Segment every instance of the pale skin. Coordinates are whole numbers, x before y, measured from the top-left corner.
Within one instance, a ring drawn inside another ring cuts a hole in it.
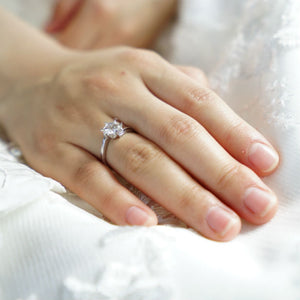
[[[113,175],[113,169],[146,194],[166,208],[204,236],[217,241],[230,241],[241,231],[241,218],[258,225],[268,222],[274,215],[277,209],[277,197],[263,182],[260,177],[270,175],[278,167],[279,157],[276,151],[264,137],[236,114],[209,88],[202,72],[194,68],[173,66],[152,51],[121,46],[91,51],[79,51],[65,47],[4,11],[0,9],[0,34],[2,42],[0,49],[0,121],[10,138],[19,145],[28,164],[41,173],[57,180],[95,207],[116,224],[123,225],[144,225],[149,226],[157,224],[157,218],[153,211],[120,184]],[[110,142],[107,153],[107,160],[110,167],[104,166],[98,159],[103,136],[100,130],[106,122],[110,122],[116,117],[136,131]]]
[[[55,8],[53,14],[46,27],[46,31],[53,36],[60,42],[69,47],[80,49],[96,49],[103,47],[121,45],[125,45],[137,47],[149,47],[163,27],[174,14],[176,12],[177,0],[92,0],[59,0]]]

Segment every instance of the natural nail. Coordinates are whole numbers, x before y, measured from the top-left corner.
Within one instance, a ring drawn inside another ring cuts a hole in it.
[[[220,207],[216,206],[217,207],[211,207],[208,211],[206,218],[206,220],[210,228],[221,236],[223,236],[237,223],[237,219],[224,209]]]
[[[271,211],[276,204],[277,200],[275,196],[269,192],[267,192],[261,189],[255,187],[251,187],[246,190],[244,201],[245,206],[253,213],[261,217],[263,217],[270,211]]]
[[[256,142],[257,143],[252,144],[249,151],[248,158],[251,164],[253,165],[260,170],[264,172],[269,172],[275,169],[278,164],[279,160],[279,157],[277,153],[270,147],[264,144]]]
[[[133,206],[128,209],[126,216],[127,223],[131,225],[139,225],[137,226],[144,225],[148,221],[149,217],[149,215],[143,210],[135,206]]]

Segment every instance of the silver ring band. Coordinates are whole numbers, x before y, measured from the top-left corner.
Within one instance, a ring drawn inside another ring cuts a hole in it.
[[[108,166],[106,158],[107,149],[110,141],[114,139],[115,139],[119,138],[125,134],[130,132],[134,132],[133,128],[128,127],[124,127],[122,122],[121,122],[116,119],[114,119],[114,121],[109,123],[105,123],[105,126],[101,129],[101,133],[102,131],[104,136],[103,138],[101,147],[100,152],[100,159],[104,165]]]

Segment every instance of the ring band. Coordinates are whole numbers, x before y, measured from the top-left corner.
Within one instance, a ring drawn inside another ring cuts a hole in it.
[[[101,147],[100,152],[100,159],[104,165],[109,165],[107,164],[106,155],[108,145],[111,140],[119,138],[125,134],[130,132],[134,132],[133,128],[128,127],[124,127],[122,122],[118,121],[119,120],[115,118],[113,122],[105,123],[105,126],[99,131],[103,132],[104,137],[103,138]]]

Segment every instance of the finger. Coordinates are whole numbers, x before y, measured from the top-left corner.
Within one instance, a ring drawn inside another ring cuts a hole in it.
[[[110,166],[130,182],[154,200],[159,203],[206,237],[216,240],[223,241],[231,240],[239,233],[241,226],[240,220],[238,216],[221,202],[217,198],[202,187],[193,179],[177,164],[156,146],[152,143],[144,138],[134,133],[129,133],[116,140],[111,140],[107,149],[107,161]]]
[[[57,1],[53,16],[52,17],[49,23],[46,25],[45,30],[49,33],[54,33],[59,31],[64,27],[65,27],[72,16],[76,13],[83,1],[84,0],[59,0],[61,1]]]
[[[97,35],[99,30],[95,24],[97,24],[97,11],[93,10],[93,1],[85,1],[81,6],[79,11],[72,18],[69,22],[67,26],[61,31],[55,34],[54,37],[61,43],[71,48],[84,49],[88,48],[91,42],[95,39],[95,35]]]
[[[232,239],[239,233],[241,226],[239,217],[231,210],[219,201],[214,195],[210,193],[202,187],[194,180],[180,167],[156,146],[142,137],[136,134],[128,134],[117,141],[113,141],[109,146],[107,155],[108,163],[122,175],[146,194],[173,213],[189,225],[208,238],[221,241],[227,241]]]
[[[209,83],[207,78],[204,72],[201,70],[197,68],[189,66],[185,66],[177,65],[176,68],[188,76],[192,79],[194,79],[197,83],[203,87],[209,87]]]
[[[237,235],[241,228],[240,220],[237,215],[213,195],[202,187],[183,170],[182,168],[151,142],[136,134],[131,133],[114,140],[110,140],[107,149],[107,160],[110,166],[130,182],[154,200],[158,202],[205,236],[215,240],[230,240]],[[99,156],[103,135],[99,130],[95,130],[80,125],[79,127],[84,129],[72,131],[80,134],[78,136],[74,135],[72,142],[87,149],[96,156]],[[94,119],[110,122],[111,120],[100,115]],[[98,127],[95,121],[94,127]]]
[[[156,144],[181,165],[192,175],[229,206],[233,208],[238,214],[250,222],[257,224],[261,224],[267,222],[274,216],[277,206],[277,199],[273,192],[268,188],[254,172],[234,159],[197,121],[156,98],[145,89],[143,92],[136,87],[133,87],[135,95],[126,101],[119,101],[111,98],[110,105],[107,109],[107,113],[113,116],[116,116],[139,133]]]
[[[157,224],[157,218],[153,211],[118,182],[110,170],[104,166],[93,156],[84,150],[72,145],[63,143],[53,151],[50,158],[43,162],[43,168],[42,172],[60,182],[84,200],[92,205],[113,222],[119,225],[146,225],[148,226]]]
[[[204,126],[215,139],[234,157],[242,163],[248,166],[261,176],[266,176],[273,172],[279,164],[279,158],[278,154],[272,146],[264,137],[232,111],[226,103],[219,98],[213,91],[203,87],[176,70],[173,66],[164,64],[163,72],[149,71],[145,68],[144,79],[149,89],[162,100],[192,117]]]

